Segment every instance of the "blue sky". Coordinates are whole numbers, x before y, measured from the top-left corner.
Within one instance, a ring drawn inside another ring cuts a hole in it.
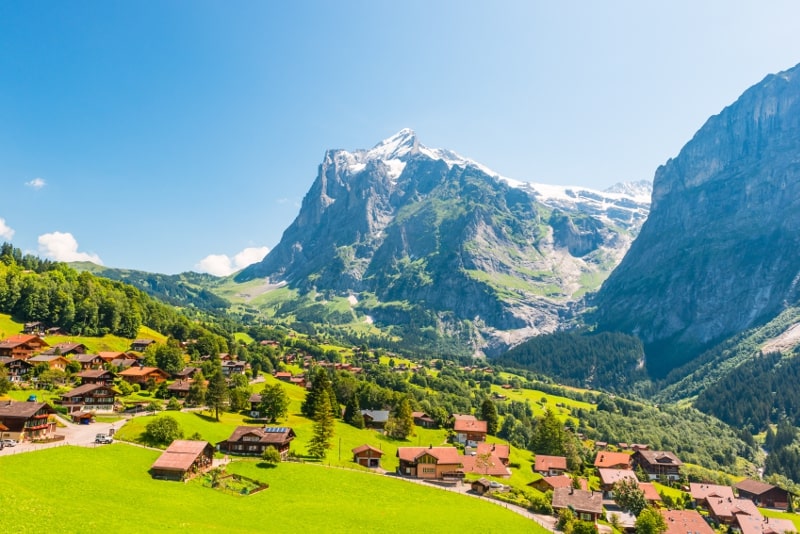
[[[0,2],[0,211],[0,237],[27,251],[62,260],[93,259],[106,265],[168,273],[205,268],[219,273],[241,267],[275,245],[295,216],[327,148],[368,148],[406,126],[415,129],[423,145],[452,149],[513,179],[604,188],[618,181],[652,179],[656,167],[675,155],[710,115],[715,114],[766,75],[800,63],[796,25],[800,17],[800,2],[608,2],[348,1],[327,2],[81,1]]]

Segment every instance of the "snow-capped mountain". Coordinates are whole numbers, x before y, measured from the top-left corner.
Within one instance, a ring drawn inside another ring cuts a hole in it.
[[[431,328],[440,336],[455,337],[476,347],[515,343],[533,334],[555,330],[586,291],[594,290],[620,260],[647,213],[647,201],[624,193],[527,183],[504,177],[480,164],[451,151],[424,147],[411,129],[404,129],[367,150],[328,150],[297,217],[278,244],[261,263],[249,267],[236,276],[240,282],[264,276],[271,283],[284,283],[301,294],[323,293],[329,297],[352,297],[359,305],[337,319],[343,322],[371,318],[378,325],[399,329]],[[290,303],[282,309],[298,311]],[[328,315],[319,322],[332,323]]]

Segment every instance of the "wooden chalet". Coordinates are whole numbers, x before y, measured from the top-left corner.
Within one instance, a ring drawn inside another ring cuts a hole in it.
[[[202,370],[198,367],[186,367],[180,371],[173,374],[173,378],[181,380],[187,380],[193,378],[197,373]]]
[[[569,475],[563,474],[558,476],[548,477],[543,477],[528,484],[530,486],[544,493],[544,492],[551,491],[557,488],[568,488],[573,486],[573,479]],[[580,478],[579,483],[582,488],[579,489],[588,490],[588,481],[584,478]]]
[[[161,455],[151,467],[150,472],[152,477],[158,479],[180,481],[211,468],[213,460],[214,447],[206,441],[180,440],[175,440]]]
[[[61,405],[67,408],[69,413],[78,412],[98,412],[109,413],[114,411],[117,396],[122,393],[110,385],[96,384],[85,384],[77,387],[66,393],[61,396]]]
[[[168,374],[162,370],[156,367],[140,367],[132,366],[120,372],[119,375],[122,379],[132,384],[146,385],[151,379],[157,384],[166,381],[168,377]]]
[[[28,360],[20,358],[0,357],[0,364],[3,364],[6,368],[8,372],[8,379],[13,383],[18,383],[26,381],[34,366]]]
[[[67,359],[59,355],[43,355],[31,356],[28,361],[35,366],[45,362],[50,369],[56,369],[64,371],[69,363]]]
[[[564,474],[567,470],[567,461],[566,457],[560,456],[553,456],[537,454],[535,458],[535,462],[533,468],[534,472],[546,477],[550,477]]]
[[[0,402],[0,424],[7,428],[0,435],[4,439],[10,438],[19,441],[31,441],[51,438],[55,436],[56,425],[53,407],[43,402],[18,402],[9,400]]]
[[[388,421],[390,413],[388,410],[361,410],[361,413],[364,418],[365,426],[369,428],[384,428],[384,427]]]
[[[131,350],[138,352],[143,352],[151,345],[156,343],[156,341],[151,339],[135,339],[131,344]]]
[[[682,463],[673,452],[665,451],[636,450],[631,457],[634,466],[641,467],[651,480],[655,480],[661,477],[665,477],[670,480],[678,480],[680,477],[680,469]]]
[[[510,454],[510,446],[507,444],[480,442],[482,443],[478,443],[476,451],[477,455],[493,454],[499,458],[504,465],[508,466]]]
[[[725,486],[712,484],[696,483],[690,483],[690,494],[697,506],[708,507],[708,500],[713,498],[731,500],[735,498],[733,490],[730,486]]]
[[[72,357],[72,361],[80,363],[82,370],[92,370],[101,369],[105,363],[105,360],[100,356],[96,354],[84,354],[77,354]]]
[[[597,468],[626,469],[632,469],[632,464],[631,455],[626,453],[601,450],[597,454],[593,465]]]
[[[44,335],[45,328],[44,323],[37,321],[33,321],[24,323],[23,328],[23,334],[32,335]]]
[[[745,479],[738,483],[734,486],[738,492],[739,497],[751,500],[757,505],[763,507],[787,510],[789,506],[789,500],[790,496],[788,491],[773,485],[750,479]]]
[[[80,372],[76,376],[81,380],[81,385],[92,384],[98,384],[110,386],[114,385],[114,380],[115,376],[114,373],[108,370],[100,369],[93,369]]]
[[[223,375],[227,377],[232,376],[238,374],[244,374],[246,369],[247,363],[243,361],[238,361],[228,360],[221,363],[221,367]]]
[[[460,444],[474,447],[480,442],[485,441],[487,433],[487,422],[479,420],[475,417],[471,415],[454,414],[454,431],[456,434],[456,439]]]
[[[464,473],[462,462],[464,458],[456,447],[430,447],[399,447],[397,453],[399,460],[398,474],[411,477],[429,479],[439,479],[447,477],[462,478]]]
[[[571,509],[578,519],[585,521],[596,522],[602,515],[603,508],[602,493],[575,489],[571,487],[565,488],[557,488],[553,490],[552,502],[552,506],[555,511],[563,509]]]
[[[471,483],[471,490],[478,495],[482,495],[489,492],[491,489],[491,481],[485,478],[481,477]]]
[[[363,445],[352,449],[353,457],[354,462],[365,467],[372,468],[379,468],[381,458],[384,453],[383,451],[367,444]]]
[[[51,346],[41,354],[58,354],[64,356],[83,354],[87,352],[87,348],[83,343],[67,342],[62,342]]]
[[[40,337],[35,335],[22,334],[18,334],[0,341],[0,357],[6,357],[27,359],[39,352],[50,346]]]
[[[105,351],[101,351],[97,353],[106,363],[111,363],[113,360],[123,358],[126,356],[126,352]]]
[[[185,399],[188,395],[191,388],[195,381],[194,379],[189,379],[187,380],[177,380],[168,386],[167,389],[171,396],[181,399]],[[204,380],[204,384],[207,386],[209,381]]]
[[[284,459],[287,457],[291,442],[296,436],[292,428],[286,427],[266,427],[238,426],[228,439],[217,444],[220,451],[232,454],[241,455],[260,456],[269,445],[276,448]]]
[[[437,427],[436,422],[433,418],[424,412],[417,411],[412,413],[412,415],[415,425],[425,428],[433,429]]]
[[[614,487],[617,483],[625,481],[635,483],[638,487],[638,480],[634,472],[635,471],[624,469],[614,469],[601,468],[597,469],[600,480],[600,487],[602,491],[607,498],[612,498]]]

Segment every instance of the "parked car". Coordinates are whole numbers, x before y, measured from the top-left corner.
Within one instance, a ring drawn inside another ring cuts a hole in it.
[[[1,442],[3,447],[12,447],[16,446],[17,442],[15,440],[11,439],[3,439]]]
[[[113,438],[106,434],[104,434],[100,433],[102,434],[97,434],[95,439],[95,443],[102,444],[109,444],[113,442]]]

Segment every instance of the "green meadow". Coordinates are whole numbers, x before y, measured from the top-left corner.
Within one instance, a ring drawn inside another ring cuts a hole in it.
[[[0,457],[0,506],[4,531],[17,533],[152,532],[178,531],[255,533],[260,532],[447,532],[470,531],[511,533],[516,532],[547,532],[532,521],[489,502],[386,476],[306,464],[284,463],[273,469],[259,468],[256,461],[236,461],[227,470],[266,482],[270,488],[257,494],[245,496],[229,495],[203,486],[195,481],[184,483],[152,480],[147,471],[159,452],[123,444],[115,444],[93,449],[65,446],[29,453]]]

